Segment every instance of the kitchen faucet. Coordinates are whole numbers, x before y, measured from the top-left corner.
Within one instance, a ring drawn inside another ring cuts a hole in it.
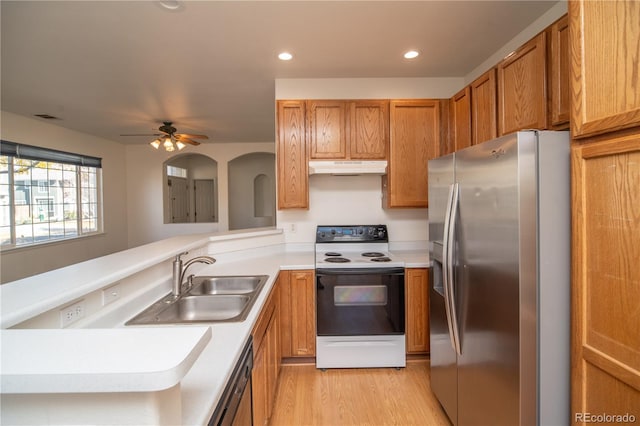
[[[197,256],[183,263],[181,256],[188,254],[188,252],[184,252],[175,256],[173,263],[172,291],[174,299],[178,299],[182,294],[182,284],[186,270],[191,265],[195,263],[213,264],[217,260],[209,256]],[[189,280],[190,284],[191,280]]]

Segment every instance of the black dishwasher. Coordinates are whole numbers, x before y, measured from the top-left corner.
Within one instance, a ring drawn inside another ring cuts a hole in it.
[[[252,397],[251,376],[253,364],[252,337],[250,336],[234,369],[229,381],[226,386],[221,398],[209,422],[209,426],[226,426],[230,425],[239,426],[252,426]]]

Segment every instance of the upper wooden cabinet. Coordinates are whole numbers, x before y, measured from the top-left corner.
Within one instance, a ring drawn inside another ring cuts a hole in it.
[[[549,72],[550,87],[549,94],[549,120],[552,127],[557,129],[562,128],[568,128],[570,117],[570,87],[569,70],[570,66],[569,43],[569,35],[568,16],[565,15],[549,27],[549,49],[548,54],[549,62],[548,66]]]
[[[427,161],[438,156],[440,143],[440,100],[396,100],[390,102],[390,138],[389,161],[387,175],[383,176],[383,206],[388,207],[428,207],[428,180]]]
[[[369,159],[385,159],[387,155],[389,111],[388,101],[380,100],[358,100],[354,101],[334,100],[309,100],[307,104],[307,127],[310,145],[309,158],[314,160]]]
[[[571,68],[571,90],[573,99],[571,113],[571,128],[573,137],[583,137],[636,126],[640,126],[640,76],[640,28],[638,24],[640,15],[640,1],[569,1]]]
[[[308,198],[308,161],[305,122],[305,101],[277,101],[277,140],[276,145],[277,167],[277,189],[278,209],[308,209],[309,205]]]
[[[496,77],[496,69],[492,68],[479,77],[470,85],[471,89],[471,107],[472,129],[472,144],[474,145],[497,137]]]
[[[446,153],[454,152],[462,149],[471,146],[472,142],[471,105],[471,87],[467,86],[450,99],[449,113],[450,115],[450,142]]]
[[[310,146],[309,154],[311,159],[325,159],[346,158],[347,154],[346,102],[342,101],[318,100],[307,101],[308,119],[308,130]]]
[[[389,140],[389,102],[385,100],[361,100],[357,101],[350,101],[348,106],[349,146],[349,158],[354,159],[364,159],[379,160],[386,159]]]
[[[497,65],[498,79],[498,123],[500,136],[524,129],[547,129],[546,88],[546,33],[542,32],[521,47]]]

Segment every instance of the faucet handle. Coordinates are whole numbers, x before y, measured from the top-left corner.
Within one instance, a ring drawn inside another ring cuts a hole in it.
[[[181,260],[181,256],[187,255],[188,253],[188,251],[181,253],[176,255],[175,257],[175,261],[179,261]]]

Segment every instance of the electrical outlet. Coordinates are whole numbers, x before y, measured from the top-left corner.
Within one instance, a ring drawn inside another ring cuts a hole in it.
[[[116,300],[120,297],[121,293],[120,287],[119,283],[106,288],[102,292],[102,305],[105,306],[110,303]]]
[[[294,223],[290,223],[289,227],[289,231],[292,233],[296,233],[297,229],[296,224]]]
[[[66,307],[61,309],[60,312],[61,327],[64,328],[81,319],[85,317],[85,309],[84,300],[81,300],[72,305]]]

